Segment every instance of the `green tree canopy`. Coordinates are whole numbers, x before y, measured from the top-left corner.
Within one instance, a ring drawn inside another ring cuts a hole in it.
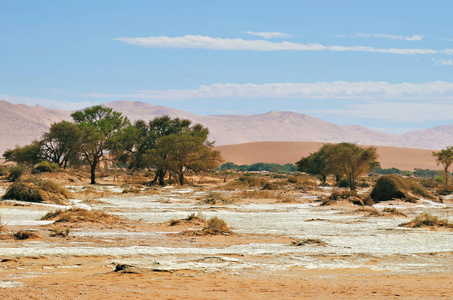
[[[8,161],[12,161],[18,164],[23,165],[33,165],[39,163],[42,159],[42,141],[34,140],[30,145],[22,146],[24,147],[17,146],[13,149],[8,149],[4,152],[3,157]]]
[[[328,157],[327,160],[327,166],[337,174],[342,174],[348,177],[350,189],[355,191],[356,187],[356,181],[357,177],[369,171],[370,169],[380,165],[377,161],[378,156],[376,147],[361,147],[353,143],[341,143],[337,144],[329,144],[326,152]]]
[[[297,167],[299,171],[304,172],[311,175],[317,176],[320,181],[324,184],[326,184],[327,177],[331,174],[333,170],[329,167],[328,162],[327,164],[328,155],[327,151],[331,145],[325,144],[316,152],[312,153],[308,156],[303,158],[296,163]]]
[[[220,154],[212,149],[213,144],[207,141],[208,133],[208,129],[199,124],[191,125],[191,121],[186,119],[172,118],[168,116],[164,116],[153,119],[147,123],[142,120],[136,121],[133,125],[118,132],[113,138],[115,146],[113,152],[121,161],[129,164],[129,168],[133,171],[138,169],[151,168],[156,169],[156,175],[150,184],[152,184],[158,181],[160,185],[165,185],[164,178],[168,172],[176,173],[179,177],[180,184],[184,182],[184,172],[188,170],[195,172],[212,168],[216,166],[219,161]]]
[[[98,105],[74,112],[71,116],[73,117],[74,121],[78,125],[81,132],[81,142],[80,149],[85,161],[91,166],[91,183],[96,184],[95,176],[96,177],[95,171],[106,150],[112,147],[112,136],[127,125],[130,125],[129,120],[120,113],[115,111],[111,108]]]
[[[444,169],[444,171],[445,185],[448,186],[449,172],[448,170],[453,162],[453,146],[440,150],[442,151],[435,151],[431,154],[436,157],[436,161],[437,165],[442,165]]]
[[[66,168],[69,162],[76,159],[78,155],[82,141],[81,139],[82,135],[79,127],[73,123],[68,121],[62,121],[57,123],[53,123],[50,127],[49,132],[44,134],[42,142],[42,155],[44,159],[56,163],[61,167]]]

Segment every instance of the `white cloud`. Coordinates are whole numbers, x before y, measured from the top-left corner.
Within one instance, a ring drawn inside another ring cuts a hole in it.
[[[425,37],[422,35],[402,36],[380,33],[378,34],[358,33],[355,35],[360,37],[377,38],[384,38],[393,40],[397,40],[416,41],[420,41]]]
[[[351,105],[349,105],[342,109],[312,110],[311,113],[317,113],[335,115],[344,117],[358,119],[356,118],[396,121],[409,122],[423,122],[435,120],[439,121],[444,120],[453,120],[453,116],[450,111],[453,111],[453,103],[437,102],[376,102],[372,103],[362,103]]]
[[[452,66],[453,66],[453,60],[451,59],[447,59],[449,60],[440,60],[439,63],[443,65]]]
[[[17,104],[36,105],[41,105],[41,106],[70,111],[75,110],[81,109],[98,104],[99,103],[86,101],[84,102],[73,102],[57,100],[52,100],[40,98],[35,98],[19,96],[0,95],[0,99],[13,103]]]
[[[194,35],[186,35],[181,37],[170,37],[166,36],[137,38],[122,37],[113,39],[130,44],[153,48],[175,48],[198,49],[223,50],[230,51],[240,50],[259,51],[280,51],[284,50],[299,51],[310,51],[363,52],[386,53],[406,55],[423,54],[435,54],[442,53],[453,54],[453,49],[448,49],[440,51],[431,49],[380,48],[376,48],[367,46],[326,46],[321,44],[311,43],[304,44],[285,41],[279,42],[274,42],[262,40],[246,40],[238,38],[231,39],[229,38],[214,38],[206,36]]]
[[[258,36],[266,39],[277,38],[292,38],[292,36],[293,35],[279,32],[258,32],[246,31],[242,33],[254,36]]]
[[[453,82],[446,82],[442,81],[421,83],[408,83],[404,82],[395,84],[386,82],[353,82],[338,81],[334,82],[296,83],[278,83],[258,84],[248,83],[244,84],[228,83],[220,83],[209,85],[201,85],[197,89],[183,90],[144,90],[136,93],[123,95],[114,95],[94,93],[87,95],[91,97],[106,98],[157,99],[184,99],[207,98],[283,98],[306,99],[372,99],[425,100],[430,99],[453,100]]]

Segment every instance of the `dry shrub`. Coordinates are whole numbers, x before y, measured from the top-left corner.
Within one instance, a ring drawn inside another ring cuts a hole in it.
[[[206,221],[201,215],[195,215],[194,213],[183,219],[172,219],[169,221],[169,225],[172,226],[180,225],[181,224],[185,224],[189,223],[195,225],[203,225],[207,222]]]
[[[355,210],[353,211],[355,212],[368,214],[366,215],[370,216],[380,216],[384,215],[375,208],[365,207],[361,207],[363,208],[359,208]]]
[[[381,211],[380,211],[375,208],[364,207],[357,209],[353,212],[364,213],[370,216],[380,217],[385,216],[397,216],[406,217],[406,215],[400,211],[395,208],[385,208]]]
[[[265,184],[264,182],[262,189],[265,190],[277,190],[281,188],[281,184],[277,182],[266,182]]]
[[[58,204],[62,204],[66,205],[69,204],[68,198],[70,193],[65,189],[54,182],[49,180],[45,181],[41,180],[33,180],[31,181],[17,181],[10,185],[2,199],[13,199],[22,201],[35,202],[40,202]]]
[[[448,186],[443,185],[443,186],[438,188],[436,192],[439,195],[448,195],[452,193],[453,193],[453,187],[452,185],[448,185]]]
[[[16,240],[23,240],[37,238],[38,236],[37,234],[31,231],[25,230],[22,230],[18,231],[12,235]]]
[[[143,190],[139,187],[130,187],[123,189],[122,193],[124,194],[129,193],[131,193],[136,194],[141,192]]]
[[[114,224],[122,221],[122,218],[118,216],[108,214],[101,210],[90,210],[79,208],[72,208],[67,210],[57,210],[53,212],[49,212],[40,219],[43,220],[53,220],[56,222],[69,222],[73,223],[80,222],[85,222],[105,224]]]
[[[277,202],[278,203],[295,203],[299,202],[298,199],[291,195],[285,195],[279,194],[276,196]]]
[[[376,184],[371,193],[371,197],[375,202],[379,202],[394,199],[404,199],[407,201],[412,202],[416,200],[415,195],[431,199],[435,199],[433,195],[420,185],[413,181],[406,179],[400,177],[395,175],[386,175],[380,177]]]
[[[222,235],[227,235],[232,234],[232,232],[228,227],[225,221],[224,220],[217,217],[214,217],[206,221],[205,228],[204,226],[203,231],[206,234],[215,235],[224,234]]]
[[[301,240],[297,241],[293,241],[292,244],[292,245],[297,246],[314,245],[319,246],[327,246],[327,243],[319,239],[306,238],[306,239]]]
[[[71,231],[69,227],[67,227],[64,229],[56,228],[52,229],[52,234],[49,236],[56,237],[67,237]]]
[[[383,212],[386,213],[397,216],[407,217],[407,215],[400,211],[395,208],[385,208],[384,207]]]
[[[236,196],[240,198],[257,199],[271,199],[275,198],[275,193],[271,192],[267,190],[243,190],[236,194]]]
[[[9,174],[7,178],[9,181],[14,182],[20,179],[21,176],[25,173],[26,169],[25,167],[21,166],[14,166],[9,168]]]
[[[43,161],[39,163],[32,169],[31,173],[36,174],[47,172],[55,172],[61,170],[60,166],[56,163],[52,163],[47,161]]]
[[[210,192],[206,197],[206,198],[199,203],[204,204],[208,204],[212,205],[221,204],[228,204],[232,203],[232,202],[225,198],[222,194],[215,192]]]
[[[417,216],[409,222],[403,223],[398,226],[413,228],[426,227],[435,227],[433,228],[441,227],[446,228],[453,229],[453,223],[450,222],[446,219],[442,219],[437,216],[434,216],[428,213],[424,213]]]

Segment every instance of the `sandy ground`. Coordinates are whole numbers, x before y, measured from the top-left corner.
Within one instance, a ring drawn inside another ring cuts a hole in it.
[[[237,164],[251,164],[260,162],[284,164],[297,162],[302,158],[318,150],[324,144],[317,142],[254,142],[250,143],[220,146],[216,147],[221,153],[226,162],[233,162]],[[427,169],[439,169],[435,162],[435,158],[432,155],[432,150],[415,149],[391,147],[377,146],[377,150],[382,168],[390,168],[394,167],[399,169],[412,171],[416,168]]]
[[[451,299],[453,289],[453,231],[432,228],[420,229],[400,229],[397,224],[409,219],[401,216],[384,215],[376,217],[357,211],[357,207],[343,200],[330,207],[320,208],[313,195],[329,194],[330,189],[313,188],[271,192],[291,194],[297,200],[283,204],[276,198],[236,198],[240,191],[219,188],[216,184],[223,184],[221,178],[191,178],[198,186],[148,189],[142,186],[140,191],[123,193],[123,189],[129,189],[135,184],[116,177],[102,177],[99,185],[85,186],[86,177],[61,174],[47,176],[56,178],[73,190],[72,206],[99,208],[123,218],[119,223],[91,223],[87,222],[19,225],[12,215],[30,222],[59,207],[15,201],[0,201],[0,215],[11,221],[0,235],[0,299],[304,299]],[[233,235],[197,235],[204,226],[198,223],[182,222],[172,227],[169,220],[187,216],[189,212],[224,217],[232,227]],[[376,205],[378,211],[386,206],[400,209],[410,216],[426,211],[449,216],[453,214],[452,200],[447,198],[444,204],[430,202],[408,203],[397,201]],[[231,204],[199,204],[213,191],[235,201]],[[318,238],[327,242],[327,247],[314,244],[299,246],[292,245],[303,237]],[[38,236],[28,240],[15,240],[10,234],[22,229],[31,230]],[[52,236],[55,229],[71,229],[67,237]],[[122,271],[114,272],[118,265],[131,266]],[[3,182],[0,186],[4,191],[8,183]],[[367,245],[362,238],[375,244]],[[392,248],[388,248],[380,243],[388,243]]]
[[[1,290],[0,299],[169,299],[336,299],[394,299],[398,298],[409,299],[450,299],[453,292],[453,280],[450,274],[398,275],[372,271],[368,269],[310,270],[295,268],[279,273],[264,273],[259,270],[249,270],[234,274],[220,272],[210,273],[181,270],[170,272],[148,271],[136,274],[114,272],[116,262],[108,257],[80,257],[76,258],[26,258],[1,263],[0,280],[5,277],[5,268],[8,272],[8,278],[14,278],[26,285]]]

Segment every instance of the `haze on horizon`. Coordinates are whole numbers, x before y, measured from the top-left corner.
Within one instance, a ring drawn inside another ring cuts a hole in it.
[[[438,0],[423,3],[411,1],[342,1],[341,5],[325,1],[183,1],[76,1],[21,1],[5,0],[0,3],[0,39],[2,43],[0,50],[0,98],[13,103],[36,104],[66,110],[80,109],[90,105],[126,99],[175,108],[203,115],[222,114],[258,114],[272,110],[299,112],[341,125],[356,124],[391,133],[399,133],[453,123],[453,60],[452,3]]]

